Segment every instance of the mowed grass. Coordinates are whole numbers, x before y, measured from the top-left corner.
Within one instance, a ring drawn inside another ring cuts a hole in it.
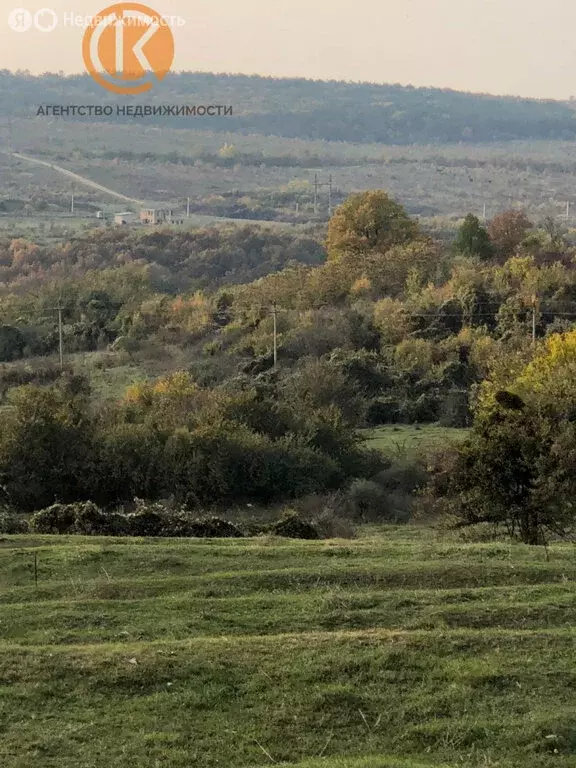
[[[0,546],[0,765],[7,768],[90,768],[127,765],[145,768],[287,765],[297,768],[483,768],[487,766],[572,766],[576,764],[576,551],[566,543],[545,550],[501,542],[468,544],[429,529],[385,527],[352,540],[309,542],[268,538],[235,540],[160,540],[30,536],[2,537]],[[34,580],[34,554],[38,568],[38,585]]]
[[[411,458],[429,448],[449,442],[463,441],[469,433],[467,429],[444,427],[435,424],[409,425],[398,424],[396,425],[387,425],[372,429],[367,429],[362,431],[368,446],[373,448],[377,448],[390,457],[403,456]]]

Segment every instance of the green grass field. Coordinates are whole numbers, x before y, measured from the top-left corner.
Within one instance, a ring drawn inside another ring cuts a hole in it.
[[[377,448],[390,457],[403,456],[413,457],[424,449],[452,442],[465,440],[469,430],[438,426],[434,424],[412,425],[397,424],[399,425],[388,425],[372,429],[367,429],[362,431],[369,447]]]
[[[305,542],[269,538],[238,540],[160,540],[48,537],[3,537],[0,542],[0,764],[5,768],[179,767],[259,766],[285,763],[300,768],[469,768],[527,766],[568,768],[576,763],[576,591],[576,554],[570,545],[555,545],[548,551],[503,543],[467,544],[428,529],[387,527],[352,540]],[[38,586],[34,586],[34,553],[38,564]]]

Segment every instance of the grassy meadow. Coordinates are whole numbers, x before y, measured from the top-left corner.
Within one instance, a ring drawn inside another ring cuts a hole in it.
[[[449,768],[573,766],[576,759],[575,670],[576,554],[571,545],[554,545],[548,550],[503,542],[467,543],[444,533],[410,526],[367,529],[357,539],[310,542],[267,538],[231,540],[163,540],[4,535],[0,543],[0,764],[6,768],[89,768],[123,765],[145,768],[287,765],[300,768]],[[37,562],[37,586],[34,580],[34,554]]]
[[[362,430],[362,434],[365,438],[369,447],[378,449],[390,457],[402,456],[413,457],[430,448],[450,442],[464,441],[468,433],[468,429],[445,427],[433,424],[413,425],[398,424],[396,425],[386,425],[378,428]]]

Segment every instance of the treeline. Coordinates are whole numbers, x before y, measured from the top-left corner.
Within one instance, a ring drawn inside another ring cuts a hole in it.
[[[354,426],[440,421],[447,426],[467,426],[471,420],[470,401],[474,387],[486,377],[492,360],[512,354],[555,331],[570,327],[576,315],[576,273],[572,268],[573,250],[552,220],[537,228],[520,212],[508,212],[494,219],[487,230],[473,215],[465,219],[451,248],[444,248],[425,236],[400,207],[381,192],[352,196],[331,220],[325,251],[315,240],[247,228],[227,231],[205,230],[189,233],[161,231],[140,235],[117,229],[82,237],[50,252],[57,278],[42,280],[42,249],[20,240],[8,245],[16,278],[2,299],[3,323],[0,327],[0,361],[8,362],[57,353],[59,342],[57,306],[62,307],[64,353],[109,350],[122,361],[144,366],[157,355],[169,355],[171,349],[183,350],[200,385],[221,384],[238,372],[255,377],[273,369],[273,315],[275,310],[279,375],[305,378],[315,365],[318,382],[325,378],[323,398],[354,414]],[[7,391],[15,375],[13,366],[0,376],[0,387]],[[270,273],[252,282],[240,283],[242,274]],[[19,272],[28,270],[35,290],[27,290]]]
[[[72,275],[80,276],[92,270],[103,270],[125,265],[149,266],[153,270],[155,286],[170,293],[179,290],[213,289],[222,284],[244,283],[283,268],[290,263],[319,264],[325,259],[325,250],[316,238],[303,234],[295,234],[277,229],[271,230],[252,225],[240,227],[217,227],[192,230],[165,229],[142,232],[117,227],[97,230],[73,238],[64,244],[41,246],[22,238],[0,240],[0,288],[10,286],[10,290],[18,290],[31,284]]]
[[[372,163],[375,161],[369,158],[356,158],[346,159],[335,155],[325,154],[320,155],[306,151],[300,154],[294,153],[272,154],[261,151],[257,152],[244,152],[236,150],[234,145],[226,145],[217,153],[200,150],[192,154],[184,154],[175,151],[167,153],[159,152],[136,152],[128,150],[108,150],[90,155],[110,160],[118,159],[129,162],[142,164],[151,163],[161,163],[190,166],[201,163],[224,168],[232,168],[236,165],[277,168],[282,167],[289,168],[294,167],[298,168],[341,167]]]
[[[301,79],[279,79],[251,76],[183,72],[169,74],[159,89],[139,102],[150,104],[213,104],[232,105],[236,111],[232,117],[202,119],[202,124],[211,130],[234,131],[302,138],[392,144],[501,141],[515,139],[573,139],[576,134],[574,112],[569,105],[559,102],[470,94],[447,90],[395,85],[313,81]],[[26,73],[11,73],[4,69],[0,74],[0,114],[33,116],[40,104],[102,104],[102,99],[113,106],[118,100],[113,94],[106,94],[87,76],[59,76],[51,73],[36,77]],[[182,118],[162,119],[162,124],[182,127]]]
[[[20,511],[38,510],[53,504],[89,500],[109,509],[135,499],[169,499],[190,509],[219,505],[247,503],[265,504],[335,490],[354,478],[374,476],[384,465],[381,455],[363,449],[339,407],[306,398],[298,388],[279,383],[273,375],[256,382],[249,377],[238,377],[223,386],[209,389],[198,386],[186,372],[177,372],[150,383],[132,386],[121,401],[103,408],[91,402],[89,384],[83,377],[70,373],[51,386],[23,386],[10,391],[0,435],[0,477],[4,504]]]

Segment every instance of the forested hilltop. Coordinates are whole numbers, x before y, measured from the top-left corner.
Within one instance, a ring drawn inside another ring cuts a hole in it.
[[[576,135],[575,112],[570,104],[559,102],[463,93],[450,90],[396,85],[384,85],[238,75],[183,72],[170,74],[161,86],[150,95],[136,99],[138,104],[219,104],[233,106],[234,116],[224,118],[203,118],[202,122],[208,129],[335,141],[395,144],[465,142],[487,142],[520,139],[573,139]],[[40,104],[114,104],[118,97],[104,92],[87,76],[64,76],[48,74],[37,77],[21,72],[14,74],[5,70],[0,73],[0,116],[32,116]],[[183,118],[161,118],[161,124],[183,127]]]

